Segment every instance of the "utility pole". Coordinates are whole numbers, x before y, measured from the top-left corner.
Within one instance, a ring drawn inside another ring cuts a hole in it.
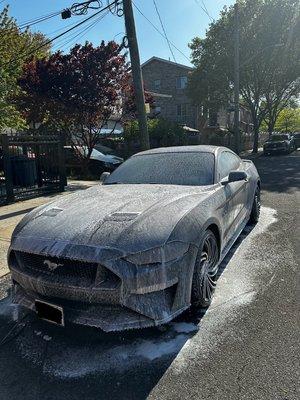
[[[240,116],[239,117],[240,111],[239,103],[240,87],[240,43],[239,20],[239,12],[238,3],[235,3],[234,8],[234,50],[234,143],[235,151],[238,155],[240,151],[240,126],[239,122]]]
[[[139,127],[140,138],[140,142],[142,150],[146,150],[150,148],[149,137],[147,123],[147,119],[145,105],[145,101],[141,69],[139,53],[137,40],[135,26],[132,4],[132,0],[123,0],[123,6],[125,22],[126,31],[128,42],[131,62],[133,82],[134,87],[135,101],[137,110]]]

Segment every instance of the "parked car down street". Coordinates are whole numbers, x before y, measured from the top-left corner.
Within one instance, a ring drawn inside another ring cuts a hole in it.
[[[272,134],[270,138],[264,143],[263,147],[264,153],[265,155],[269,155],[274,153],[279,152],[289,153],[295,150],[295,146],[294,137],[290,134]]]
[[[105,146],[96,145],[91,154],[89,164],[89,168],[91,173],[100,175],[103,171],[112,171],[118,167],[124,160],[123,158],[117,156],[113,150]],[[82,154],[87,153],[87,147],[83,146],[76,146],[77,151],[71,146],[64,146],[65,150],[66,162],[67,168],[76,170],[80,168],[80,162],[77,155],[76,156],[76,151],[80,152]]]

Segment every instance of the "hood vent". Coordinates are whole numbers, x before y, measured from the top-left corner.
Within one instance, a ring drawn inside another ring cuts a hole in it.
[[[141,214],[140,212],[114,212],[106,217],[104,220],[107,221],[129,221],[133,220]]]
[[[57,208],[53,208],[49,209],[45,211],[41,214],[43,216],[54,217],[58,214],[63,211],[63,209]]]

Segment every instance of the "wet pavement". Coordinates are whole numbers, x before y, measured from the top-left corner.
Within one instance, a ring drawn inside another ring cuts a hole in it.
[[[188,312],[166,327],[111,334],[107,334],[95,329],[68,326],[64,328],[55,327],[9,305],[9,276],[2,278],[0,284],[0,400],[63,399],[165,399],[253,399],[292,400],[300,398],[299,383],[299,263],[299,252],[300,155],[299,151],[287,156],[258,157],[255,161],[263,182],[262,213],[259,223],[252,229],[247,227],[234,247],[223,262],[214,301],[205,314],[192,315]]]

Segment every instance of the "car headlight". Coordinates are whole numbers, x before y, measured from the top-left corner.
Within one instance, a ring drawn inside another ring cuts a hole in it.
[[[126,260],[136,265],[144,265],[155,264],[173,261],[180,258],[187,252],[189,248],[189,244],[181,242],[172,242],[160,247],[154,248],[141,252],[133,254],[126,256]]]

